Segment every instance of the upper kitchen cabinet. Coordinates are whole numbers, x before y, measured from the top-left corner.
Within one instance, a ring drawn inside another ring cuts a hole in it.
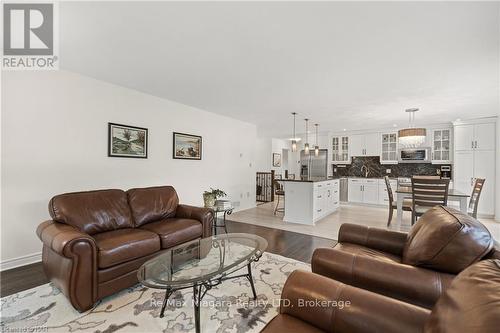
[[[495,123],[491,122],[487,123],[467,124],[455,125],[455,150],[460,151],[480,150],[485,151],[494,150],[495,146]]]
[[[382,133],[378,141],[381,142],[381,146],[380,163],[383,164],[398,164],[397,145],[397,132],[393,132],[389,133]]]
[[[349,136],[350,142],[350,148],[351,156],[380,156],[380,146],[379,133],[372,133],[370,134],[358,134]]]
[[[452,159],[451,156],[451,128],[446,128],[444,129],[431,129],[432,164],[450,164]]]
[[[349,155],[350,141],[348,136],[334,136],[331,138],[332,158],[332,163],[337,164],[350,164],[351,160]]]

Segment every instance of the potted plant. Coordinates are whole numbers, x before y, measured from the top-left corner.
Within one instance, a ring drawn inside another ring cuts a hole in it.
[[[203,194],[204,206],[207,207],[214,207],[217,199],[223,197],[227,196],[227,195],[223,190],[210,188],[210,191],[205,191]]]

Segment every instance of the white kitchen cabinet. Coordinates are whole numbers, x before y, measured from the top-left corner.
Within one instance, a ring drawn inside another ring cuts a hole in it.
[[[365,134],[365,155],[368,156],[379,156],[380,154],[379,133],[373,133],[369,134]]]
[[[378,204],[379,200],[378,195],[379,195],[378,184],[367,183],[363,185],[363,203],[372,204]]]
[[[478,210],[478,214],[491,216],[494,214],[495,184],[495,123],[493,119],[489,122],[473,123],[463,123],[455,126],[454,131],[454,163],[453,172],[454,188],[467,194],[471,193],[475,178],[485,178],[485,183],[479,201]]]
[[[365,142],[365,135],[361,134],[356,134],[358,135],[352,135],[349,137],[350,141],[350,150],[351,156],[364,156]]]
[[[462,192],[467,193],[471,191],[474,172],[474,151],[456,151],[454,157],[454,166],[453,174],[454,184],[454,188]]]
[[[458,125],[454,127],[454,146],[456,151],[465,151],[470,150],[474,148],[474,125]]]
[[[333,136],[331,140],[332,140],[332,162],[336,164],[350,164],[351,161],[349,153],[349,136]]]
[[[334,212],[339,206],[339,179],[336,179],[317,182],[297,181],[283,180],[285,195],[285,211],[283,219],[286,222],[312,225],[318,220]]]
[[[431,158],[433,164],[451,164],[451,129],[447,128],[443,129],[431,129],[431,145],[432,149]]]
[[[348,193],[348,201],[354,203],[377,204],[379,203],[378,179],[372,178],[373,179],[353,178],[349,178]]]
[[[495,150],[495,123],[480,123],[478,124],[464,124],[455,126],[455,151],[481,150]]]
[[[478,212],[481,214],[490,215],[494,215],[495,209],[495,161],[496,157],[493,151],[484,151],[480,150],[474,152],[474,178],[486,178],[479,201]],[[469,190],[471,194],[472,187]]]
[[[363,184],[361,179],[349,179],[348,186],[348,200],[349,202],[358,203],[362,203],[363,201],[363,195],[362,186]]]
[[[390,133],[382,133],[379,138],[379,141],[381,145],[380,162],[382,164],[398,164],[397,145],[397,132],[392,132]]]
[[[350,150],[351,156],[376,156],[380,155],[379,134],[377,133],[373,133],[369,134],[358,134],[349,136],[350,144]]]
[[[495,123],[485,123],[483,124],[476,124],[474,128],[475,150],[480,150],[484,151],[489,150],[495,150],[495,127],[496,129]]]

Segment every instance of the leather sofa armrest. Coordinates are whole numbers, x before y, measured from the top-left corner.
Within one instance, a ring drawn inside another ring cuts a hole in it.
[[[195,219],[201,222],[203,226],[203,238],[208,237],[212,235],[212,229],[214,218],[214,213],[212,209],[180,204],[177,207],[176,213],[176,217],[181,218]]]
[[[288,278],[282,291],[280,313],[295,317],[326,332],[400,332],[421,332],[430,312],[429,310],[409,304],[381,295],[351,286],[313,273],[296,270]]]
[[[88,243],[95,253],[96,247],[94,239],[89,235],[80,231],[74,227],[69,225],[48,220],[40,224],[37,229],[36,232],[43,244],[58,254],[68,258],[72,258],[71,247],[72,244],[79,241]]]
[[[341,225],[339,232],[339,242],[343,242],[356,244],[397,255],[401,256],[407,240],[407,233],[386,230],[354,224],[345,223]]]
[[[391,261],[378,259],[363,255],[359,255],[330,248],[317,248],[313,254],[311,264],[313,272],[351,285],[430,309],[450,284],[453,279],[454,275]]]
[[[43,243],[42,260],[44,271],[46,275],[62,292],[69,300],[73,307],[79,311],[85,311],[91,308],[97,299],[97,248],[94,239],[90,236],[69,225],[52,221],[45,221],[38,226],[36,233]]]

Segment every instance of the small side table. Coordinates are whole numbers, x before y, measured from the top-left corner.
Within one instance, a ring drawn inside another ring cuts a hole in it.
[[[219,227],[223,227],[226,234],[228,233],[226,223],[226,216],[232,214],[234,207],[226,208],[225,209],[216,207],[211,207],[214,212],[214,220],[213,227],[214,235],[217,235],[217,228]],[[222,224],[218,224],[218,215],[219,213],[223,213],[223,215]]]

